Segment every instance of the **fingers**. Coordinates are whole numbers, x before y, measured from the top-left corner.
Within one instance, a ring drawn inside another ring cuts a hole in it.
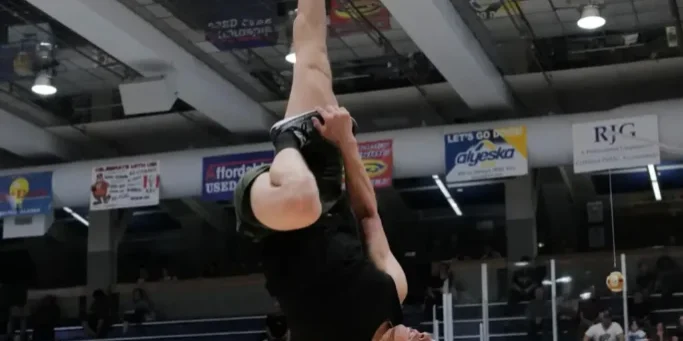
[[[326,127],[325,127],[323,123],[321,123],[319,119],[315,117],[313,117],[312,120],[314,127],[322,134],[325,130]]]

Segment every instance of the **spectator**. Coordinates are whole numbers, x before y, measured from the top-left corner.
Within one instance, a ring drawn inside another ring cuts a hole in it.
[[[164,267],[163,269],[162,267],[162,281],[176,281],[177,279],[178,278],[174,275],[172,275],[168,268]]]
[[[683,341],[683,316],[680,316],[678,321],[678,325],[676,326],[676,330],[672,338],[673,341]]]
[[[522,301],[526,301],[533,298],[535,289],[539,287],[541,283],[538,281],[537,274],[533,266],[529,257],[526,256],[521,258],[520,268],[513,272],[509,298],[509,305],[513,305]]]
[[[137,282],[138,283],[144,283],[148,281],[149,279],[149,273],[145,266],[140,266],[139,271]]]
[[[93,301],[87,314],[82,320],[82,326],[86,335],[90,338],[106,338],[110,325],[110,308],[107,296],[102,289],[98,289],[93,292]]]
[[[132,293],[133,309],[124,312],[123,321],[124,319],[123,328],[123,334],[127,333],[131,323],[136,324],[140,324],[146,321],[150,321],[154,319],[154,314],[151,303],[145,291],[140,288],[135,288]]]
[[[541,336],[540,334],[543,330],[543,326],[546,321],[546,309],[544,297],[544,289],[541,287],[537,287],[534,292],[535,296],[533,300],[531,300],[527,306],[526,315],[528,327],[528,340],[541,340]]]
[[[633,320],[631,323],[629,330],[627,334],[627,340],[630,341],[645,341],[647,340],[647,336],[640,325],[637,320]]]
[[[653,291],[655,286],[656,278],[655,274],[651,271],[646,263],[641,261],[638,265],[638,273],[636,277],[636,286],[637,286],[636,290],[642,291],[646,297]]]
[[[631,302],[629,306],[629,312],[634,319],[642,322],[646,324],[648,323],[650,315],[652,309],[649,301],[645,299],[643,293],[639,291],[636,291]]]
[[[284,314],[280,311],[278,303],[276,301],[275,305],[278,310],[274,313],[268,314],[266,318],[266,341],[289,341],[290,334]]]
[[[656,261],[657,275],[657,284],[662,294],[662,299],[665,304],[671,303],[671,297],[673,293],[678,285],[677,277],[679,277],[679,267],[675,260],[669,255],[665,253]]]
[[[600,316],[600,322],[593,325],[587,330],[584,336],[584,341],[624,341],[624,332],[621,326],[617,323],[612,321],[611,314],[607,309],[599,314]]]
[[[566,291],[563,295],[557,298],[558,331],[566,336],[571,340],[576,340],[576,330],[578,326],[578,309],[579,305],[578,300],[571,298],[570,291]]]
[[[590,297],[580,302],[579,307],[579,320],[580,332],[582,333],[587,330],[592,326],[599,321],[599,314],[604,308],[595,291],[595,287],[590,287],[588,293]]]
[[[658,322],[656,325],[655,329],[652,333],[652,334],[650,338],[651,341],[667,341],[671,340],[671,338],[666,328],[662,322]]]
[[[490,244],[486,244],[484,247],[484,252],[481,258],[481,260],[485,260],[498,259],[502,258],[501,254],[498,251],[494,250]]]
[[[20,270],[12,270],[10,276],[15,276],[2,283],[1,290],[3,303],[3,308],[6,309],[8,318],[6,328],[6,335],[10,338],[12,337],[17,329],[18,328],[20,332],[19,336],[22,341],[27,339],[26,331],[28,312],[27,302],[28,298],[28,292],[27,283],[20,278]]]
[[[55,329],[58,325],[61,317],[61,312],[55,296],[49,295],[39,301],[32,315],[33,332],[32,337],[32,341],[55,341]]]

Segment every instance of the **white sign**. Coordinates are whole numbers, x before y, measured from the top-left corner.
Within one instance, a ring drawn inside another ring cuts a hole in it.
[[[160,169],[159,161],[144,162],[126,163],[106,166],[94,167],[92,173],[92,184],[90,190],[90,210],[104,210],[159,205],[159,199]]]
[[[638,167],[660,163],[660,155],[658,121],[656,114],[643,116],[584,123],[577,123],[573,125],[573,138],[574,172],[579,173],[599,171],[614,169]]]

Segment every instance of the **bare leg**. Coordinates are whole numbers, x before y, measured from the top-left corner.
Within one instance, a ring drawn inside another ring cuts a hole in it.
[[[318,219],[322,211],[318,189],[315,179],[298,149],[290,148],[278,153],[269,172],[263,174],[256,179],[251,189],[251,206],[255,217],[263,224],[275,230],[291,230],[310,226]],[[317,106],[338,105],[332,89],[331,69],[327,54],[326,38],[327,34],[325,0],[299,0],[297,17],[294,22],[293,37],[294,50],[298,60],[294,66],[292,90],[284,117],[293,117],[312,110]]]

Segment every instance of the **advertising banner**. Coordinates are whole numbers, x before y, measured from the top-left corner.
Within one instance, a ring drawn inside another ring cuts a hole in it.
[[[210,13],[205,30],[206,39],[222,51],[234,49],[263,47],[276,45],[278,38],[278,32],[275,25],[278,17],[277,4],[271,0],[262,1],[237,1],[207,2],[216,8],[206,9]]]
[[[151,161],[147,162],[136,162],[94,167],[92,171],[92,184],[90,190],[90,210],[94,211],[158,205],[160,196],[160,165],[159,161]]]
[[[0,177],[0,218],[12,216],[31,215],[46,214],[52,210],[52,201],[53,197],[52,188],[52,172],[42,172],[40,173],[33,173],[4,176]]]
[[[359,143],[359,152],[363,161],[366,170],[374,187],[377,188],[383,188],[392,186],[393,166],[393,140],[383,140],[381,141],[365,142]]]
[[[447,134],[444,139],[445,143],[446,182],[460,182],[526,175],[528,171],[527,142],[526,126],[513,126],[511,127]]]
[[[337,35],[346,35],[360,32],[364,32],[362,22],[366,19],[380,31],[391,30],[391,17],[389,12],[382,4],[381,0],[330,0],[330,25]]]
[[[656,115],[641,116],[593,122],[577,123],[572,125],[574,173],[579,173],[645,166],[652,164],[656,165],[660,163],[660,154],[658,120]]]
[[[208,157],[204,157],[203,162],[202,199],[208,201],[214,201],[233,200],[234,196],[234,192],[238,182],[247,171],[252,168],[271,163],[274,157],[274,151],[266,151],[245,153]]]

